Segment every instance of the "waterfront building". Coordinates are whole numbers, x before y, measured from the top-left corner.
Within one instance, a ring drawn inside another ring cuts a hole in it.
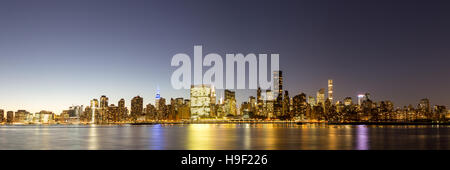
[[[306,98],[306,94],[304,93],[302,93],[293,97],[293,115],[297,117],[300,116],[305,116],[306,112],[307,105]]]
[[[73,106],[69,107],[68,114],[69,114],[69,118],[71,123],[76,123],[80,121],[80,116],[83,112],[83,107],[82,105],[80,106]]]
[[[191,118],[190,106],[190,102],[191,103],[189,99],[185,99],[184,102],[183,106],[179,109],[180,111],[181,119],[183,120],[187,120]]]
[[[213,88],[209,85],[202,84],[200,85],[192,85],[190,91],[190,102],[191,118],[195,119],[201,117],[210,117],[211,115],[211,102],[215,96],[215,94],[213,97]]]
[[[0,123],[6,122],[4,112],[4,110],[0,109]]]
[[[155,120],[157,116],[157,114],[156,107],[150,103],[148,104],[147,104],[145,109],[144,110],[145,114],[145,118],[147,121],[150,120]]]
[[[131,103],[131,109],[130,114],[132,121],[137,121],[138,119],[138,117],[142,116],[143,112],[143,98],[139,96],[136,96],[132,98]]]
[[[30,121],[29,118],[30,113],[28,111],[24,110],[18,110],[14,115],[14,122],[19,123],[25,123]]]
[[[48,124],[54,123],[55,114],[53,112],[49,111],[48,111],[43,110],[35,114],[34,121],[35,122],[37,123]]]
[[[119,122],[126,121],[128,117],[128,110],[126,106],[125,108],[125,101],[123,98],[119,100],[118,105],[118,113],[119,111],[118,120]]]
[[[8,111],[7,114],[7,123],[13,123],[14,121],[14,112],[12,111]]]
[[[166,104],[166,99],[162,97],[160,97],[158,103],[156,103],[155,108],[157,108],[157,119],[159,120],[163,120],[167,119],[168,115],[169,108]]]
[[[98,114],[98,112],[97,108],[99,107],[99,103],[97,99],[92,99],[90,102],[90,107],[92,112],[90,117],[91,122],[90,122],[91,124],[95,123],[96,120],[95,119]]]

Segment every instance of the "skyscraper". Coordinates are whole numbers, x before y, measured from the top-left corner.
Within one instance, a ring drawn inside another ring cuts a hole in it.
[[[4,118],[5,120],[4,115],[4,110],[0,109],[0,123],[4,122]]]
[[[211,102],[213,97],[212,96],[212,90],[211,86],[202,84],[200,85],[192,85],[190,91],[190,102],[191,118],[195,119],[199,117],[209,117],[211,113]]]
[[[347,106],[351,106],[353,104],[352,99],[351,97],[346,97],[344,100],[344,105]]]
[[[312,96],[308,96],[308,104],[312,107],[313,107],[317,104],[315,98]]]
[[[125,107],[125,101],[122,97],[122,99],[120,99],[118,103],[118,107],[123,108]]]
[[[131,101],[131,109],[130,114],[133,121],[136,121],[138,117],[142,115],[143,111],[143,98],[139,96],[134,97]]]
[[[324,106],[325,102],[325,91],[322,87],[317,93],[316,98],[317,96],[317,101],[316,99],[317,105]]]
[[[274,107],[274,112],[275,116],[280,116],[282,115],[283,101],[283,80],[282,71],[278,70],[279,71],[274,71],[273,76],[274,74],[274,80],[273,78],[274,84],[275,93],[274,95],[276,99],[275,98]]]
[[[225,115],[231,114],[232,115],[237,115],[236,103],[235,92],[228,90],[226,90],[224,91],[225,95]]]
[[[330,79],[328,81],[328,99],[329,99],[332,104],[333,102],[333,81],[334,80]]]
[[[160,95],[160,91],[159,87],[157,87],[155,99],[155,104],[156,110],[157,110],[161,109],[159,107],[159,103],[161,98]]]
[[[97,99],[93,99],[92,101],[91,99],[90,106],[92,112],[91,115],[91,122],[92,124],[95,123],[95,114],[99,105],[99,103]]]
[[[14,121],[14,112],[12,111],[7,111],[7,123],[13,123]]]
[[[109,100],[104,94],[102,97],[101,95],[100,102],[100,108],[104,108],[108,107],[108,100]]]
[[[358,100],[358,105],[361,106],[363,99],[365,95],[364,94],[360,94],[357,96]]]
[[[256,101],[257,99],[256,107],[257,105],[256,115],[261,116],[263,111],[263,101],[262,96],[261,92],[262,94],[261,88],[258,87],[257,92],[257,96]]]
[[[273,76],[274,74],[273,82],[274,80],[274,89],[275,89],[274,93],[275,97],[277,97],[283,94],[283,78],[282,71],[278,70],[279,71],[274,71]]]

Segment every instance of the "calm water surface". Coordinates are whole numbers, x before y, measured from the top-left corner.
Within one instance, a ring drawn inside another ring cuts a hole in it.
[[[190,124],[188,125],[163,125],[133,126],[129,125],[115,126],[54,125],[50,126],[43,125],[31,126],[0,126],[0,149],[30,149],[34,150],[49,149],[65,150],[90,149],[114,150],[118,149],[157,150],[275,150],[357,150],[380,149],[450,149],[450,126],[362,126],[324,125],[266,124]]]

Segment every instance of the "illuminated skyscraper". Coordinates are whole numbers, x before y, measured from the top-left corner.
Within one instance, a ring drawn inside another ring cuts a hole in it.
[[[4,114],[4,110],[0,109],[0,123],[4,122],[5,121]]]
[[[142,116],[143,112],[143,98],[139,96],[134,97],[131,101],[131,109],[130,113],[131,117],[133,120],[134,121],[136,121],[138,117]]]
[[[323,88],[321,89],[317,92],[316,98],[317,98],[316,102],[317,100],[317,105],[319,105],[324,106],[325,102],[325,91]]]
[[[99,105],[99,103],[97,99],[92,99],[94,100],[91,100],[90,104],[91,112],[92,110],[91,117],[91,124],[95,123],[95,114]]]
[[[353,104],[352,99],[351,97],[346,97],[344,100],[344,106],[349,106]]]
[[[159,107],[159,103],[161,99],[160,92],[160,91],[159,87],[157,87],[155,99],[155,106],[156,110],[157,110],[161,109]]]
[[[232,115],[237,115],[236,100],[235,96],[235,92],[228,90],[226,90],[224,91],[225,95],[225,115],[231,114]]]
[[[364,94],[360,94],[357,96],[358,100],[358,105],[361,106],[363,99],[365,96]]]
[[[265,100],[264,115],[265,116],[268,118],[274,118],[274,96],[272,91],[270,90],[266,90],[266,95],[264,96],[266,96]]]
[[[332,104],[333,102],[333,81],[334,80],[330,79],[328,81],[328,99],[329,99]]]
[[[104,108],[108,107],[108,100],[109,100],[104,94],[102,97],[101,95],[100,102],[100,108]]]
[[[283,101],[283,78],[282,71],[278,70],[279,71],[274,71],[273,76],[274,74],[273,82],[274,80],[274,90],[275,88],[274,94],[275,99],[276,97],[274,104],[274,112],[275,116],[280,116],[282,115]]]
[[[315,98],[312,96],[308,96],[308,104],[312,107],[313,107],[317,104]]]
[[[212,90],[211,86],[202,84],[203,85],[192,85],[190,91],[190,102],[191,118],[195,119],[201,117],[209,117],[211,113],[211,102],[213,97],[212,94]]]
[[[123,108],[125,107],[125,101],[122,97],[122,99],[120,99],[118,103],[118,107]]]
[[[257,99],[256,107],[257,105],[256,115],[260,116],[261,114],[262,116],[263,108],[263,104],[264,106],[262,96],[261,92],[262,94],[261,88],[258,87],[257,92],[257,96],[256,101]]]
[[[13,123],[14,121],[14,112],[12,111],[8,111],[7,114],[7,123]]]

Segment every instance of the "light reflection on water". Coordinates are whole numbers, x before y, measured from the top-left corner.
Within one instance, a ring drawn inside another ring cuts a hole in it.
[[[186,125],[160,125],[138,126],[123,125],[119,126],[84,126],[80,125],[54,126],[0,126],[0,149],[67,149],[71,150],[78,149],[88,149],[92,150],[101,149],[107,150],[114,149],[163,150],[256,150],[349,150],[388,149],[450,149],[450,126],[354,126],[324,125],[268,124],[188,124]]]

